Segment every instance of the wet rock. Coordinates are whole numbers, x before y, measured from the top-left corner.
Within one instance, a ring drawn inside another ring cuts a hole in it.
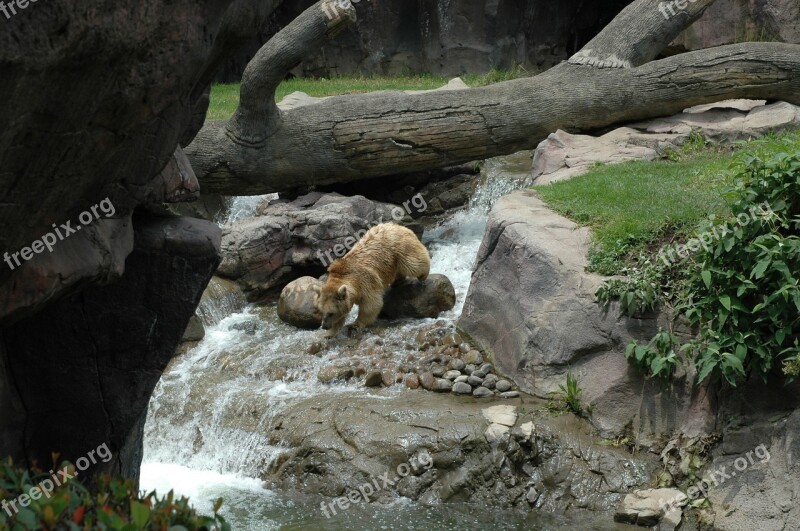
[[[452,388],[453,393],[463,395],[472,395],[472,387],[468,384],[464,382],[455,382]]]
[[[397,375],[394,371],[390,370],[383,370],[381,373],[383,386],[390,387],[396,383]]]
[[[336,194],[313,192],[293,201],[276,200],[258,209],[258,216],[236,221],[223,227],[222,245],[223,261],[218,270],[220,276],[237,281],[251,299],[267,293],[292,278],[324,268],[347,251],[347,243],[352,247],[354,235],[384,220],[392,219],[393,205],[370,201],[362,196],[346,197]]]
[[[308,351],[307,349],[308,354],[315,355],[319,354],[322,351],[323,345],[321,342],[314,342],[309,346]]]
[[[455,378],[454,382],[457,383],[466,383],[468,379],[468,376],[466,375],[462,375]]]
[[[458,348],[459,352],[462,353],[466,353],[472,350],[470,345],[467,343],[461,343]]]
[[[462,372],[468,375],[470,375],[476,370],[475,365],[471,364],[467,364],[463,370]]]
[[[483,383],[482,385],[487,388],[490,389],[495,389],[495,386],[498,380],[497,376],[492,374],[488,374],[484,379]]]
[[[515,406],[499,405],[497,406],[487,407],[482,410],[483,417],[490,423],[499,424],[510,427],[514,426],[518,417],[517,409]]]
[[[512,431],[512,435],[517,441],[521,442],[525,442],[530,441],[533,435],[535,427],[533,422],[526,422],[519,426],[515,427]]]
[[[500,392],[502,393],[508,391],[512,389],[512,385],[509,381],[505,380],[498,380],[495,385],[495,389]]]
[[[618,522],[628,523],[644,527],[652,527],[661,524],[660,528],[672,531],[681,523],[682,507],[688,503],[688,497],[678,489],[665,488],[663,489],[651,489],[639,490],[625,496],[615,513],[614,520]]]
[[[377,370],[372,370],[367,373],[365,383],[365,387],[380,387],[382,382],[382,373]]]
[[[500,393],[499,392],[499,397],[503,399],[507,399],[518,398],[521,394],[517,391],[508,391]]]
[[[483,357],[478,350],[472,350],[467,352],[463,359],[465,363],[469,365],[478,366],[483,363]]]
[[[434,388],[433,390],[437,392],[448,392],[452,390],[453,384],[450,380],[440,378],[436,379]]]
[[[347,380],[353,377],[355,373],[353,369],[349,367],[345,367],[327,366],[319,371],[317,375],[318,380],[322,383],[329,383],[335,380]]]
[[[480,377],[476,376],[474,373],[468,377],[467,381],[470,385],[475,386],[481,386],[483,383],[484,379]]]
[[[419,380],[420,384],[424,389],[429,390],[435,390],[436,384],[436,377],[430,372],[424,372],[419,375]]]
[[[405,379],[405,385],[410,389],[419,389],[420,385],[419,377],[415,374],[408,374]]]
[[[462,371],[466,365],[466,364],[463,360],[459,359],[453,359],[449,362],[448,367],[449,369],[458,371]]]
[[[431,274],[425,281],[411,280],[400,280],[393,285],[384,298],[384,304],[381,315],[391,319],[406,317],[417,318],[435,318],[442,312],[451,310],[455,305],[455,290],[451,282],[446,276],[439,274]]]
[[[257,319],[253,318],[254,319],[249,319],[243,322],[239,322],[231,324],[228,329],[242,332],[248,335],[255,335],[258,328],[259,322]]]
[[[445,373],[444,378],[448,379],[449,380],[454,380],[459,377],[462,376],[460,372],[461,371],[451,370]]]
[[[484,387],[480,386],[480,387],[475,388],[473,392],[473,396],[480,398],[491,397],[489,396],[494,396],[494,392]]]
[[[487,441],[491,444],[507,443],[510,439],[510,428],[500,424],[491,424],[486,430],[484,435]]]
[[[315,278],[311,277],[303,277],[286,285],[281,293],[277,309],[277,314],[282,321],[297,327],[305,329],[315,329],[321,326],[321,318],[315,306],[317,295],[315,291],[324,284]]]
[[[432,373],[435,377],[439,378],[443,377],[445,375],[446,371],[445,367],[444,367],[440,365],[436,365],[431,368]]]
[[[201,341],[205,336],[205,329],[201,319],[197,315],[193,315],[190,319],[181,341]]]
[[[487,375],[492,372],[494,368],[493,368],[492,364],[486,363],[485,363],[480,366],[479,371]]]

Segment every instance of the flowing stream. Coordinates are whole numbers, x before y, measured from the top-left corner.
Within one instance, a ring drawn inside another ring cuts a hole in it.
[[[278,320],[274,305],[248,306],[238,313],[229,313],[242,302],[219,297],[215,304],[202,304],[198,312],[207,326],[206,338],[186,353],[176,358],[163,376],[152,398],[145,429],[145,448],[141,479],[142,490],[170,491],[189,496],[200,513],[210,513],[213,502],[219,497],[225,498],[222,514],[238,529],[266,530],[281,529],[456,529],[494,527],[501,520],[503,529],[554,528],[564,524],[549,516],[500,513],[489,508],[450,504],[437,507],[425,507],[401,498],[391,505],[363,504],[328,520],[320,514],[320,498],[284,494],[266,489],[255,477],[280,455],[283,449],[270,445],[262,427],[293,402],[319,394],[365,392],[355,384],[321,384],[316,377],[317,371],[337,354],[335,347],[321,357],[307,355],[308,347],[320,339],[321,331],[300,331]],[[486,162],[481,181],[469,207],[454,214],[426,233],[424,239],[432,254],[432,272],[448,275],[455,287],[458,300],[454,309],[439,317],[453,323],[458,319],[467,293],[473,262],[482,239],[490,206],[501,196],[524,185],[530,170],[530,154],[523,153]],[[382,332],[384,337],[413,338],[419,329],[435,320],[400,321]],[[253,214],[260,198],[234,200],[230,219],[239,219]],[[210,289],[224,290],[224,286],[212,285]]]

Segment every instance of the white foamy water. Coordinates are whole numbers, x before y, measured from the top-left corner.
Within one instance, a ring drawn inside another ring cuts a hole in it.
[[[402,507],[383,508],[375,507],[353,512],[335,524],[321,519],[317,509],[303,508],[262,488],[260,480],[252,478],[266,470],[285,449],[271,445],[265,427],[290,405],[317,395],[348,394],[361,395],[365,389],[356,383],[321,384],[315,374],[338,357],[341,346],[334,346],[320,357],[307,355],[308,348],[322,337],[320,331],[301,331],[278,320],[273,307],[251,307],[223,318],[217,309],[208,309],[206,337],[192,350],[175,360],[159,382],[150,405],[145,430],[145,447],[141,489],[165,492],[170,489],[190,497],[201,512],[209,512],[214,499],[224,496],[223,514],[235,524],[234,529],[381,529],[399,529],[397,516],[410,511],[424,520],[443,515],[436,510]],[[455,307],[438,318],[454,323],[460,315],[467,294],[474,262],[485,230],[489,208],[498,197],[525,183],[525,172],[506,178],[505,173],[515,171],[526,156],[488,162],[482,182],[469,209],[460,211],[426,233],[423,239],[432,254],[432,272],[446,275],[454,285],[457,299]],[[420,329],[436,320],[404,320],[393,324],[383,333],[384,337],[412,341]],[[266,198],[234,198],[229,219],[234,220],[253,215],[258,204]],[[461,515],[453,518],[453,530],[465,518]],[[385,516],[375,511],[390,511]]]

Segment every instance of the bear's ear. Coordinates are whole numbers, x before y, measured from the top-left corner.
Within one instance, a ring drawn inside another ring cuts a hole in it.
[[[341,285],[337,292],[338,298],[341,300],[345,300],[347,297],[347,286],[343,284],[344,285]]]

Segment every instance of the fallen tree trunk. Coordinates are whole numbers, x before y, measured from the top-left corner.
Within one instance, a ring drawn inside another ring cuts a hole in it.
[[[630,5],[607,28],[571,59],[539,76],[500,83],[483,88],[409,95],[401,92],[386,92],[331,98],[317,104],[281,113],[274,104],[274,90],[282,77],[277,74],[312,48],[353,20],[353,13],[334,1],[342,17],[331,21],[329,0],[313,6],[263,48],[250,66],[243,82],[241,107],[231,121],[208,123],[186,150],[205,192],[239,195],[261,194],[312,185],[342,182],[442,167],[532,148],[558,128],[573,132],[590,131],[620,123],[676,113],[689,106],[732,98],[780,99],[800,105],[800,46],[776,43],[747,43],[698,51],[648,63],[686,26],[701,15],[714,0],[703,0],[690,5],[686,13],[666,19],[659,13],[657,0],[639,0]]]

